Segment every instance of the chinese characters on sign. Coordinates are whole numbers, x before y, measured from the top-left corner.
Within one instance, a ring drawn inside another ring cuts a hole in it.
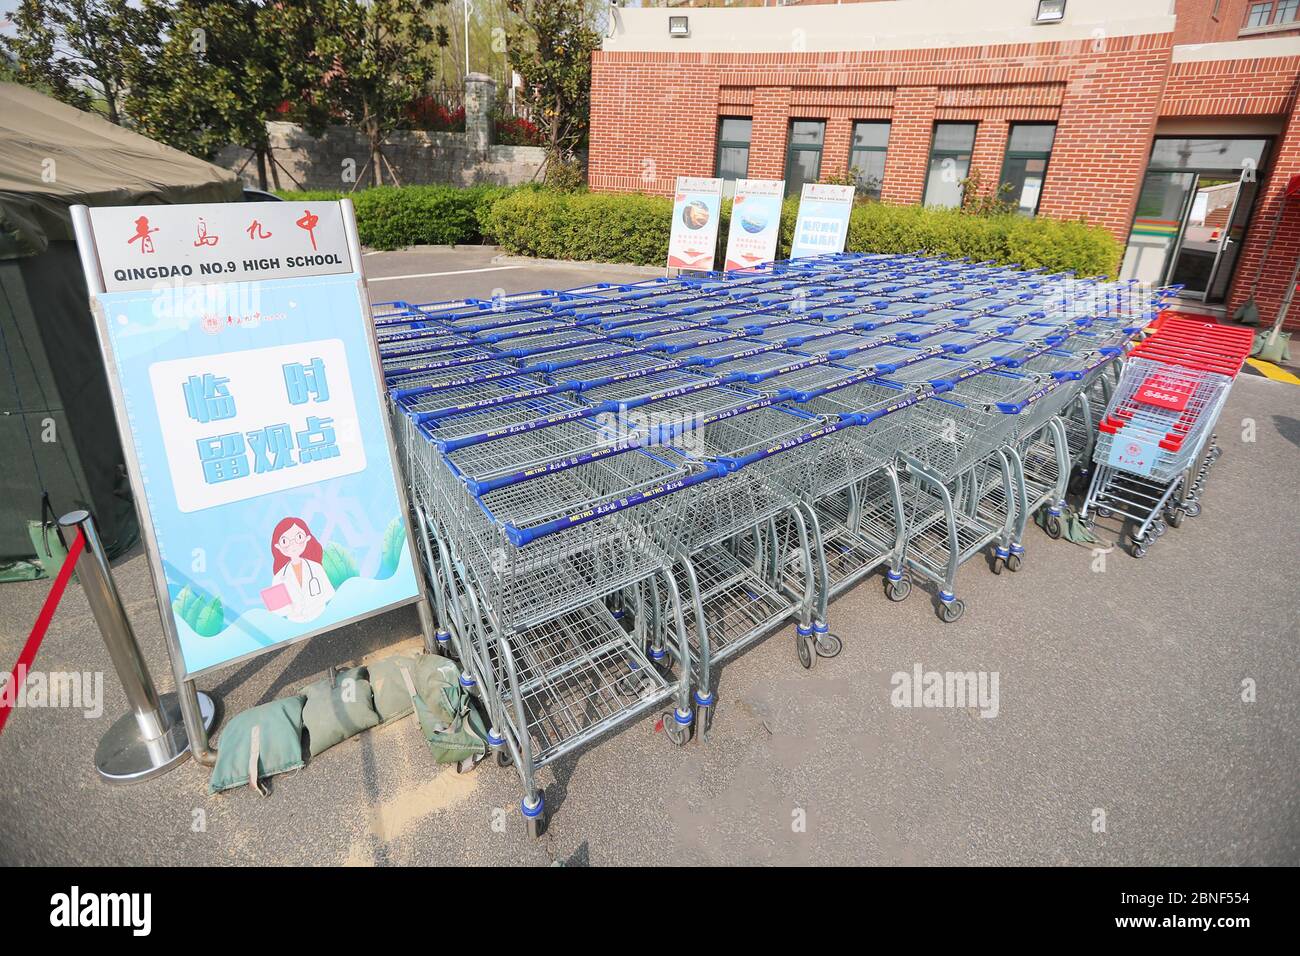
[[[98,334],[105,357],[169,640],[188,677],[416,600],[421,596],[383,401],[382,385],[362,279],[355,269],[355,232],[347,203],[186,205],[85,210],[90,232],[79,226],[79,243],[92,240],[102,282],[92,282]]]
[[[1118,434],[1111,446],[1107,464],[1111,466],[1136,475],[1147,476],[1151,474],[1158,455],[1158,445],[1154,442],[1142,439],[1128,438]]]
[[[712,178],[677,177],[667,263],[667,267],[690,270],[709,271],[713,269],[716,252],[722,192],[722,179]]]
[[[844,250],[855,187],[825,184],[805,183],[802,189],[800,205],[792,243],[791,258],[839,253]]]
[[[155,363],[149,370],[154,399],[168,437],[167,454],[180,511],[189,512],[245,497],[286,489],[364,469],[366,460],[356,422],[357,417],[342,341],[327,340],[208,356],[196,361],[178,360]]]
[[[1183,411],[1191,398],[1192,386],[1188,383],[1164,376],[1157,375],[1146,379],[1137,391],[1135,398],[1138,402],[1173,411]]]
[[[332,418],[306,417],[306,428],[295,432],[289,423],[275,424],[243,433],[233,431],[197,441],[205,481],[211,484],[250,475],[249,459],[251,454],[252,473],[256,474],[339,456]],[[228,389],[228,378],[205,373],[190,376],[182,386],[190,419],[206,424],[235,417],[235,403]],[[328,400],[329,396],[323,361],[317,356],[309,365],[289,362],[283,366],[285,385],[290,404],[304,404],[310,396],[314,401]]]
[[[96,246],[107,291],[150,288],[156,281],[176,279],[216,283],[269,278],[350,273],[353,269],[342,218],[336,203],[298,204],[269,202],[192,206],[150,206],[146,214],[130,207],[97,207],[90,214],[97,236],[104,237]]]

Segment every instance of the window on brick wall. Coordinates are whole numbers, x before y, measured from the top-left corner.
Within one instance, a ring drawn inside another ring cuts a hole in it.
[[[794,120],[790,125],[785,181],[787,196],[800,195],[804,182],[816,183],[819,179],[825,132],[825,121]]]
[[[999,197],[1013,204],[1019,214],[1031,216],[1036,214],[1054,140],[1055,124],[1012,124],[1010,132],[1000,182]]]
[[[740,117],[722,117],[719,122],[716,164],[716,177],[723,179],[723,194],[728,197],[734,194],[735,180],[747,177],[752,130],[752,119]]]
[[[937,123],[934,128],[930,161],[923,203],[930,206],[957,207],[961,205],[963,194],[963,182],[969,174],[977,123]]]
[[[1245,29],[1293,24],[1300,13],[1300,0],[1270,0],[1270,2],[1258,2],[1249,4],[1246,9],[1246,17],[1244,25]]]
[[[874,199],[880,199],[890,130],[890,122],[859,121],[854,124],[849,164],[850,171],[856,181],[857,188],[860,193]]]

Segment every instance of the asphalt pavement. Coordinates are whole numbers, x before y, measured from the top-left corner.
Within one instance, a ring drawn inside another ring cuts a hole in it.
[[[207,771],[191,762],[158,779],[126,788],[101,784],[91,763],[96,741],[126,706],[83,596],[73,584],[59,608],[36,664],[40,670],[105,672],[103,715],[90,719],[74,708],[19,709],[0,738],[0,862],[62,864],[628,864],[1298,864],[1300,860],[1300,544],[1293,497],[1300,472],[1300,387],[1251,375],[1239,379],[1218,426],[1223,452],[1204,495],[1204,513],[1160,538],[1141,561],[1111,546],[1115,529],[1100,523],[1096,549],[1053,540],[1031,527],[1023,569],[996,576],[975,560],[957,578],[967,613],[953,626],[936,619],[932,595],[918,588],[902,605],[888,602],[876,575],[831,605],[831,627],[844,639],[844,653],[805,672],[797,663],[791,626],[721,668],[715,724],[708,740],[675,748],[650,715],[542,771],[550,825],[539,841],[527,837],[518,809],[520,785],[516,771],[485,764],[466,775],[435,766],[412,719],[364,733],[272,783],[272,794],[207,796]],[[645,277],[646,270],[543,265],[498,259],[491,248],[374,253],[364,260],[373,299],[421,302]],[[322,675],[329,664],[369,659],[419,644],[417,616],[409,608],[236,666],[202,682],[229,715],[291,692]],[[895,674],[923,671],[981,672],[998,685],[996,717],[968,708],[901,707]],[[163,690],[172,685],[144,556],[138,549],[115,564],[115,575],[149,662]],[[0,587],[0,662],[15,660],[50,584],[35,582]]]

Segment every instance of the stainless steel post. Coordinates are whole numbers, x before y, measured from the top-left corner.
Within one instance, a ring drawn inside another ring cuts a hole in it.
[[[80,531],[84,539],[83,551],[77,563],[77,575],[125,692],[130,711],[111,726],[96,748],[95,763],[102,778],[115,783],[134,782],[156,776],[184,761],[190,754],[185,722],[182,718],[181,703],[176,694],[159,695],[125,611],[92,517],[81,509],[61,517],[59,524]],[[200,693],[196,695],[202,725],[210,727],[216,710],[210,698]]]

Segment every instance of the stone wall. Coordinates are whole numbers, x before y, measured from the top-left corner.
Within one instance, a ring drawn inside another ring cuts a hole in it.
[[[410,131],[396,131],[388,136],[382,150],[387,163],[382,170],[382,181],[391,184],[393,170],[402,185],[447,184],[462,186],[479,184],[518,185],[538,179],[545,153],[542,147],[494,145],[491,115],[495,98],[495,83],[489,76],[473,73],[465,78],[465,133]],[[295,123],[273,122],[267,124],[275,163],[267,172],[269,189],[348,190],[357,182],[364,186],[374,184],[373,170],[367,168],[370,152],[364,134],[348,127],[331,127],[320,137],[313,137]],[[248,150],[232,146],[221,150],[214,160],[218,165],[238,171],[246,186],[258,187],[258,169]]]
[[[403,185],[440,183],[457,185],[490,184],[521,184],[538,179],[545,152],[541,147],[489,145],[476,149],[473,143],[474,134],[397,131],[389,135],[383,152]],[[347,127],[331,127],[319,138],[310,137],[302,128],[292,123],[274,122],[268,124],[273,154],[280,167],[278,187],[267,172],[270,188],[347,190],[357,179],[365,186],[373,181],[367,166],[368,146],[364,135]],[[245,184],[255,188],[258,184],[257,165],[247,150],[232,146],[221,150],[213,161],[226,168],[239,171]],[[387,169],[383,170],[386,184],[390,179]]]

